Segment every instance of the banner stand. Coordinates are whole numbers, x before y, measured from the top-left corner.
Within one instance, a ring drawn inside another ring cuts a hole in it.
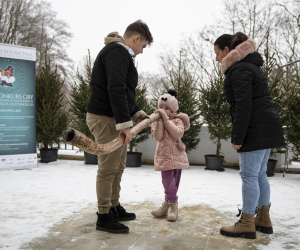
[[[37,167],[36,131],[36,104],[35,81],[36,49],[34,48],[4,44],[0,43],[0,170],[13,169],[23,169]]]

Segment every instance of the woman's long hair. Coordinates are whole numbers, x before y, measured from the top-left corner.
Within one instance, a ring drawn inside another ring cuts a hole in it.
[[[217,38],[214,44],[215,47],[216,45],[220,48],[218,49],[224,50],[226,46],[227,47],[229,48],[229,52],[230,51],[240,44],[248,39],[248,38],[245,34],[241,32],[238,32],[234,35],[224,34]]]

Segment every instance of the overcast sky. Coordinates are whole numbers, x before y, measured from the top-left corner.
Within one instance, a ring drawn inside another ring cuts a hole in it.
[[[74,36],[68,49],[68,54],[74,61],[76,67],[81,63],[89,48],[94,59],[104,45],[104,37],[109,33],[113,31],[117,31],[122,35],[129,24],[139,19],[147,23],[154,39],[154,43],[151,47],[144,49],[144,53],[137,56],[138,68],[139,72],[159,73],[159,64],[158,55],[163,49],[162,45],[166,45],[174,48],[178,45],[182,38],[183,34],[190,34],[208,24],[214,20],[214,16],[220,16],[223,7],[222,0],[153,0],[144,1],[104,0],[86,0],[82,1],[66,0],[49,0],[52,4],[53,10],[57,12],[57,17],[67,22],[70,26],[70,30]]]

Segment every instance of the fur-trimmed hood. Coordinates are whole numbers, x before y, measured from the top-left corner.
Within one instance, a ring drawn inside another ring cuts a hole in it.
[[[188,115],[184,113],[178,113],[180,114],[174,113],[170,113],[169,115],[170,119],[173,119],[178,118],[182,120],[184,124],[184,131],[188,130],[190,128],[190,124]]]
[[[221,66],[221,70],[223,74],[225,73],[227,69],[244,58],[248,55],[256,51],[256,42],[252,39],[250,38],[245,41],[237,46],[236,47],[236,48],[230,51],[227,56],[222,59]]]

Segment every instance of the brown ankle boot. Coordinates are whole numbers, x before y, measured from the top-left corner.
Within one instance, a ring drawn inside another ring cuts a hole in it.
[[[263,206],[262,209],[257,208],[259,209],[255,218],[255,226],[257,231],[268,234],[273,234],[273,230],[272,225],[270,218],[269,212],[270,210],[270,206]]]
[[[254,220],[254,214],[246,214],[242,213],[240,220],[233,225],[231,226],[223,226],[220,231],[221,234],[226,236],[233,237],[243,237],[251,239],[255,239],[256,237],[255,225]]]
[[[166,215],[167,215],[169,207],[169,205],[167,201],[164,201],[164,203],[162,203],[162,206],[160,208],[156,209],[151,212],[152,215],[157,218],[162,217]]]

